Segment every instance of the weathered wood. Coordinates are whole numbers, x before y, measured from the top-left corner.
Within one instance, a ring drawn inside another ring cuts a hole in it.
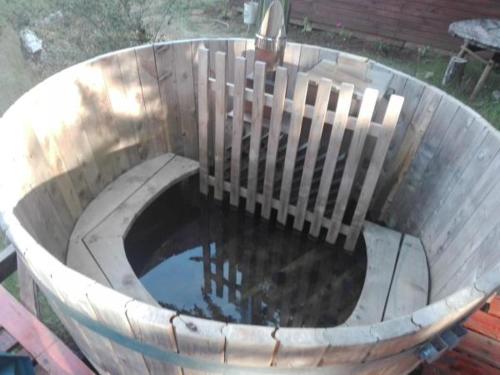
[[[384,311],[390,288],[400,248],[402,234],[372,223],[365,222],[363,234],[366,243],[367,259],[368,264],[366,277],[362,291],[357,304],[351,315],[344,324],[348,326],[367,325],[381,321],[384,315]]]
[[[4,352],[8,352],[18,343],[25,352],[43,369],[48,373],[54,373],[82,375],[91,375],[93,373],[63,342],[44,325],[19,304],[1,285],[0,288],[0,298],[2,309],[2,314],[0,314],[0,326],[3,329],[0,334],[0,350]]]
[[[377,98],[378,92],[372,89],[367,89],[364,94],[352,141],[350,145],[347,159],[342,180],[337,197],[334,210],[331,219],[331,224],[327,234],[326,241],[330,243],[334,243],[339,233],[342,222],[356,174],[361,155],[371,121]]]
[[[226,99],[226,54],[222,52],[217,52],[215,56],[216,82],[215,113],[215,140],[214,147],[215,153],[214,168],[214,172],[216,183],[214,191],[214,198],[221,201],[223,197],[224,171],[224,151],[225,145],[224,141],[225,135]]]
[[[19,288],[20,293],[19,298],[22,303],[33,315],[38,316],[40,311],[38,299],[38,294],[36,285],[30,273],[29,269],[22,259],[22,257],[18,257],[17,266],[17,272]]]
[[[235,63],[234,84],[233,111],[233,124],[231,146],[231,180],[230,203],[234,206],[238,206],[240,195],[239,195],[241,171],[241,147],[244,128],[243,119],[245,101],[244,100],[244,92],[246,84],[246,59],[240,57],[237,58]]]
[[[270,217],[274,189],[276,160],[280,137],[282,131],[283,113],[287,87],[287,70],[279,66],[276,73],[274,92],[274,100],[272,108],[267,147],[265,173],[263,188],[264,201],[262,206],[261,215],[268,220]]]
[[[408,235],[404,235],[398,257],[390,290],[387,301],[383,319],[385,320],[394,319],[411,313],[427,305],[429,293],[429,277],[427,260],[423,246],[418,238]]]
[[[467,62],[467,60],[461,57],[456,56],[452,56],[445,71],[442,81],[442,85],[445,86],[455,81],[459,83],[462,81],[465,70],[465,65]]]
[[[260,148],[264,108],[265,73],[266,69],[266,64],[258,60],[255,64],[254,75],[254,95],[252,107],[252,114],[251,133],[249,155],[249,164],[247,182],[248,193],[246,199],[246,210],[253,214],[255,210],[256,198],[258,186],[258,172]]]
[[[208,178],[209,171],[208,136],[209,118],[208,83],[208,61],[209,51],[205,48],[200,48],[198,58],[198,126],[199,150],[200,176],[200,191],[207,196],[208,192]]]
[[[293,227],[297,230],[302,230],[305,219],[305,214],[309,200],[311,185],[321,139],[323,133],[323,129],[332,86],[331,80],[323,78],[320,82],[316,99],[314,115],[312,121],[307,146],[308,144],[300,183],[300,187]]]
[[[297,152],[302,125],[306,98],[308,85],[308,76],[302,73],[298,73],[294,94],[292,116],[288,136],[285,160],[283,171],[280,193],[280,204],[277,219],[281,224],[286,224],[288,213],[288,207],[291,191],[291,187]]]
[[[310,227],[310,234],[317,237],[321,228],[321,221],[327,204],[331,186],[344,134],[349,116],[354,89],[353,85],[343,83],[340,88],[335,117],[329,142],[328,149],[325,159],[329,162],[325,164],[322,174],[314,209],[314,217]]]
[[[382,125],[383,130],[381,135],[378,137],[363,184],[351,222],[350,227],[350,232],[344,245],[345,249],[352,251],[357,241],[362,225],[367,213],[386,155],[391,140],[404,102],[404,98],[399,96],[392,96],[389,102],[385,116]]]

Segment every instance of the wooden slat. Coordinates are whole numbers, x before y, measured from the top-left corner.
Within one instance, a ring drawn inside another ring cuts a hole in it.
[[[196,106],[194,92],[193,63],[193,59],[191,43],[173,43],[176,80],[176,91],[179,108],[179,117],[182,129],[183,141],[183,156],[195,159],[198,159],[198,127],[196,121]]]
[[[378,95],[377,90],[370,89],[366,89],[362,101],[355,129],[351,143],[349,147],[348,155],[342,179],[331,220],[330,227],[327,234],[326,241],[330,243],[334,243],[338,236],[345,212],[358,167],[365,142],[367,136]]]
[[[288,208],[291,192],[293,176],[299,141],[302,125],[306,98],[309,80],[307,75],[303,73],[298,73],[294,94],[292,115],[288,137],[286,151],[285,161],[280,192],[280,203],[277,220],[282,224],[286,224],[288,213]]]
[[[254,95],[252,107],[252,117],[248,172],[247,187],[248,192],[246,202],[246,210],[251,213],[254,213],[258,186],[258,170],[261,139],[264,108],[265,72],[266,70],[266,66],[264,62],[258,61],[255,63],[254,76]]]
[[[482,311],[477,311],[464,323],[465,327],[470,330],[492,339],[500,341],[500,318],[494,316],[489,314]]]
[[[500,369],[500,341],[495,340],[484,336],[473,331],[469,331],[461,341],[457,351],[466,353],[490,365]]]
[[[302,230],[310,194],[311,184],[314,172],[321,139],[323,133],[323,129],[332,86],[332,81],[328,79],[321,79],[319,85],[316,99],[314,115],[312,121],[307,147],[306,155],[304,163],[298,199],[296,207],[296,212],[293,227],[297,230]]]
[[[274,94],[267,147],[265,174],[264,180],[263,193],[264,199],[261,214],[264,218],[269,219],[271,211],[274,188],[276,162],[277,154],[282,128],[284,104],[286,96],[287,84],[287,69],[281,67],[277,67],[274,89]]]
[[[159,309],[136,301],[132,301],[126,305],[126,313],[127,317],[135,336],[143,342],[160,348],[166,351],[173,352],[177,352],[177,346],[175,340],[175,336],[171,320],[175,317],[176,313],[165,308]],[[179,367],[144,356],[149,369],[152,374],[166,374],[179,375],[183,373]]]
[[[496,295],[490,303],[488,312],[492,315],[500,318],[500,297]]]
[[[51,373],[71,374],[80,375],[80,374],[91,375],[92,371],[88,368],[51,332],[38,320],[19,304],[4,288],[0,286],[0,298],[1,304],[0,325],[25,348],[27,352],[33,356],[44,368],[51,371]]]
[[[383,131],[376,141],[376,145],[371,158],[370,162],[357,203],[355,211],[351,220],[350,229],[350,233],[347,238],[344,246],[346,250],[353,250],[357,242],[362,226],[370,205],[371,201],[386,155],[387,151],[400,115],[404,100],[403,97],[393,95],[390,100],[387,109],[382,125]]]
[[[168,136],[170,147],[169,151],[180,155],[184,152],[183,143],[182,130],[178,112],[178,100],[176,92],[177,84],[175,70],[175,56],[172,46],[168,44],[155,44],[154,48],[157,70],[159,81],[160,95],[163,108],[165,112]]]
[[[208,193],[208,175],[209,171],[208,138],[209,109],[208,106],[208,60],[209,52],[207,48],[199,47],[198,64],[198,119],[199,145],[200,181],[200,189],[201,193],[207,195]]]
[[[86,293],[88,301],[94,310],[95,316],[100,323],[121,334],[128,337],[135,337],[126,315],[126,306],[132,299],[111,289],[102,286],[98,284],[93,284]],[[150,374],[143,355],[137,352],[122,346],[117,342],[109,341],[117,358],[112,358],[113,362],[119,361],[128,374]]]
[[[339,154],[349,116],[353,96],[354,88],[352,84],[343,83],[340,88],[335,115],[327,152],[325,159],[326,160],[321,177],[319,188],[315,204],[314,213],[314,218],[311,224],[309,233],[313,236],[318,237],[321,227],[321,222],[327,205],[333,178],[336,168]]]
[[[214,172],[216,182],[214,192],[214,198],[217,200],[222,200],[223,196],[224,174],[224,155],[225,143],[224,145],[225,131],[226,103],[226,53],[219,51],[215,55],[216,85],[215,98],[215,142],[214,146],[215,152],[215,174]]]
[[[235,63],[234,82],[233,113],[231,149],[231,181],[230,204],[234,206],[238,206],[240,196],[239,191],[240,187],[241,167],[241,149],[244,126],[243,122],[244,106],[245,102],[244,97],[244,93],[246,82],[246,59],[242,57],[237,57]]]
[[[388,298],[384,315],[384,320],[394,319],[405,315],[410,314],[427,305],[429,294],[429,275],[427,261],[424,248],[418,238],[405,234],[403,240],[399,254],[395,271]]]
[[[365,280],[362,291],[355,308],[351,315],[345,323],[346,326],[366,325],[376,323],[382,320],[386,303],[388,297],[392,279],[395,268],[400,246],[402,233],[397,232],[372,223],[366,222],[364,226],[364,230],[363,234],[365,239],[367,256],[367,271]]]
[[[225,338],[223,334],[223,330],[227,324],[213,321],[209,321],[188,316],[180,315],[172,320],[176,337],[178,350],[180,354],[187,355],[197,359],[219,363],[224,363],[224,354]],[[213,375],[218,373],[200,371],[184,368],[183,375]]]
[[[36,285],[30,272],[28,267],[23,260],[22,257],[18,257],[17,266],[17,273],[20,293],[19,298],[21,302],[33,315],[38,316],[39,314],[39,306]]]
[[[468,166],[456,184],[451,184],[444,200],[444,202],[440,202],[440,206],[422,227],[423,234],[422,238],[431,250],[437,249],[447,242],[448,238],[454,235],[462,228],[453,220],[462,203],[466,201],[468,197],[472,192],[470,188],[471,182],[478,182],[488,169],[495,164],[495,158],[500,157],[500,142],[495,138],[487,136],[484,140],[479,149],[477,154],[473,156]]]
[[[462,354],[454,350],[446,352],[439,361],[435,362],[432,367],[426,365],[426,370],[425,375],[461,374],[480,375],[498,375],[499,370],[473,357]]]
[[[170,147],[170,142],[168,138],[168,134],[165,113],[164,109],[161,102],[159,83],[153,45],[140,47],[135,49],[138,71],[142,88],[142,92],[147,120],[148,133],[151,138],[150,143],[153,150],[150,151],[150,155],[157,156],[168,151]]]
[[[391,164],[394,171],[394,181],[390,191],[387,197],[386,203],[382,211],[383,218],[397,191],[409,169],[427,129],[432,120],[441,100],[442,94],[432,87],[427,87],[422,94],[414,115],[409,124],[397,154]]]

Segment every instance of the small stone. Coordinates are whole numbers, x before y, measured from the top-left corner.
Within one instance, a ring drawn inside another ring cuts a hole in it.
[[[434,76],[434,72],[430,71],[426,72],[424,75],[424,79],[428,80],[432,78]]]
[[[492,96],[495,101],[500,102],[500,90],[495,90],[492,92]]]
[[[23,29],[20,33],[20,38],[22,47],[27,56],[35,61],[39,61],[43,48],[43,43],[41,39],[30,29]]]

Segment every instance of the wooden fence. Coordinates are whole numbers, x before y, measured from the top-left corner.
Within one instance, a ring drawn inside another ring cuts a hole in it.
[[[345,29],[385,38],[400,42],[407,42],[449,50],[455,50],[459,45],[459,41],[448,34],[448,27],[450,23],[458,20],[476,18],[500,18],[500,3],[496,0],[464,0],[458,1],[448,0],[304,0],[293,0],[292,5],[292,19],[296,22],[303,22],[306,17],[315,27],[328,30],[338,30]],[[232,0],[233,4],[239,6],[243,5],[243,0]]]
[[[337,92],[331,80],[322,77],[317,86],[311,83],[309,75],[301,72],[297,76],[292,99],[286,98],[288,71],[284,66],[276,70],[273,93],[266,93],[266,63],[256,62],[252,73],[248,76],[245,57],[237,57],[234,66],[234,84],[226,81],[226,53],[220,52],[215,53],[215,78],[209,76],[209,49],[200,48],[198,84],[199,84],[200,170],[201,192],[208,193],[208,185],[213,185],[215,199],[222,200],[225,191],[229,192],[231,203],[237,206],[241,197],[245,198],[246,210],[255,214],[257,202],[261,205],[261,216],[269,220],[272,209],[277,209],[277,221],[285,226],[289,216],[293,216],[293,228],[302,231],[306,222],[310,222],[309,235],[319,237],[322,228],[327,229],[326,241],[333,244],[341,233],[347,237],[345,248],[353,251],[362,228],[403,104],[403,97],[394,95],[389,99],[382,124],[373,122],[378,96],[378,90],[367,88],[364,94],[358,112],[352,116],[354,88],[353,84],[342,84]],[[360,180],[361,190],[357,199],[350,199],[356,177]],[[361,178],[359,170],[364,155],[368,165]],[[234,105],[231,110],[232,121],[225,125],[230,102]],[[367,153],[368,136],[371,136],[374,144],[371,153]],[[329,108],[331,96],[337,98],[334,108]],[[316,97],[313,105],[307,103],[308,96]],[[214,112],[215,122],[209,121],[210,112]],[[341,161],[341,174],[336,166],[340,156]],[[252,88],[247,87],[248,80],[253,80]],[[210,146],[213,146],[213,158],[209,153]],[[251,111],[246,108],[247,101],[251,106]],[[347,209],[352,202],[352,213]],[[243,121],[248,111],[248,121]],[[346,149],[345,154],[340,154],[341,149]],[[348,147],[342,146],[348,139]],[[311,89],[317,92],[311,96]],[[209,142],[209,134],[214,135]],[[271,113],[264,115],[269,108]]]

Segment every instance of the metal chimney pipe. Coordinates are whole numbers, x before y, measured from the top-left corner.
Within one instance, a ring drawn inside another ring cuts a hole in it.
[[[281,1],[277,0],[273,0],[267,9],[255,37],[255,41],[256,59],[262,61],[266,62],[267,71],[274,71],[277,65],[282,62],[287,39],[286,35],[285,14]]]

